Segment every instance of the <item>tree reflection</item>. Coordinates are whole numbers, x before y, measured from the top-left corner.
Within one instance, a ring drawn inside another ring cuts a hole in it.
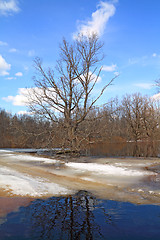
[[[19,212],[8,214],[6,222],[0,225],[0,239],[4,240],[8,239],[13,240],[70,240],[84,240],[82,239],[91,240],[96,240],[107,239],[112,240],[116,239],[120,240],[137,239],[146,239],[146,235],[148,240],[159,240],[160,232],[160,224],[159,219],[160,207],[153,205],[135,205],[127,203],[105,200],[97,200],[94,196],[89,193],[81,190],[79,193],[73,196],[63,197],[55,197],[45,200],[36,200],[29,206],[20,208]]]
[[[125,156],[142,157],[157,157],[159,154],[160,150],[160,146],[158,141],[140,141],[138,142],[132,142],[114,143],[110,143],[102,142],[94,144],[91,145],[90,148],[86,150],[86,154],[93,156],[104,156],[109,157],[113,156],[117,157],[118,156],[122,156],[127,157]]]
[[[40,239],[71,239],[104,239],[104,238],[101,232],[101,228],[96,218],[97,210],[97,204],[100,203],[94,196],[85,191],[81,191],[74,196],[65,197],[51,198],[47,200],[40,200],[36,201],[31,205],[29,207],[25,217],[31,224],[30,234],[33,238]],[[107,222],[111,222],[111,216],[104,213],[102,208],[102,213]]]

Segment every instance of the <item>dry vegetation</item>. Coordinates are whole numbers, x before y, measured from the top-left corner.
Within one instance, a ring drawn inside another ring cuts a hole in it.
[[[136,142],[143,141],[153,142],[160,139],[160,122],[159,105],[146,96],[145,97],[138,94],[125,96],[120,103],[119,103],[117,98],[112,100],[101,108],[95,107],[91,109],[85,120],[78,125],[76,133],[77,143],[77,150],[84,148],[90,143],[97,142],[123,142],[132,141]],[[24,115],[18,116],[9,114],[2,109],[0,112],[0,126],[1,136],[0,147],[3,148],[5,147],[32,148],[60,147],[69,148],[70,146],[66,129],[62,127],[63,118],[59,119],[59,122],[56,123],[49,120],[43,119],[36,116],[28,116]]]

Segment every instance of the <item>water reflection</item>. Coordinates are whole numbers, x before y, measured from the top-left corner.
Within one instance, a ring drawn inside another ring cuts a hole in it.
[[[63,197],[55,197],[45,200],[35,200],[30,206],[21,208],[19,212],[9,214],[7,218],[7,222],[0,226],[0,240],[9,239],[31,240],[35,239],[42,240],[52,240],[50,239],[68,240],[89,239],[87,240],[98,239],[119,239],[117,240],[126,239],[151,239],[158,240],[160,236],[160,207],[158,206],[147,205],[143,206],[137,206],[132,204],[113,201],[102,200],[98,200],[91,194],[85,191],[80,191],[79,193],[73,196]]]
[[[92,144],[91,144],[89,148],[84,151],[86,151],[85,154],[93,156],[104,156],[109,157],[113,156],[118,157],[116,156],[121,156],[128,157],[126,156],[133,157],[156,157],[160,156],[160,142],[156,141],[157,142],[127,142],[115,143],[103,142]]]
[[[33,237],[39,236],[38,240],[39,239],[95,239],[95,237],[100,240],[102,236],[100,225],[95,221],[95,216],[94,211],[97,205],[97,201],[95,197],[88,193],[81,190],[75,197],[71,196],[64,198],[61,197],[57,198],[53,198],[49,199],[46,204],[46,201],[39,200],[35,204],[31,205],[26,214],[25,218],[30,219],[32,226],[30,230],[30,235]],[[111,220],[111,217],[106,215],[106,219],[108,216]]]

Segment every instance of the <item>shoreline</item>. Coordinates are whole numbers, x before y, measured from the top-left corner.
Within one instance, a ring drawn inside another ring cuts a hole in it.
[[[37,199],[38,198],[46,198],[54,196],[64,196],[71,195],[81,190],[85,190],[90,192],[99,198],[118,201],[131,202],[137,204],[155,204],[160,205],[160,191],[159,187],[160,177],[160,158],[104,158],[98,158],[86,157],[63,159],[37,155],[38,154],[18,153],[10,151],[0,151],[0,197],[16,198],[17,197]]]

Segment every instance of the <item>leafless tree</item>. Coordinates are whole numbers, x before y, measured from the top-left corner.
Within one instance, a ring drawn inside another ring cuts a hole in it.
[[[60,47],[60,58],[57,62],[57,64],[54,72],[52,68],[46,69],[42,66],[42,62],[38,57],[34,61],[35,67],[37,71],[37,74],[34,78],[35,87],[31,89],[28,89],[28,96],[29,108],[33,113],[41,116],[57,124],[63,129],[63,131],[65,142],[64,146],[70,147],[72,149],[77,149],[79,144],[82,140],[80,136],[78,136],[78,126],[86,119],[88,114],[98,100],[102,95],[107,87],[111,84],[114,79],[112,79],[100,90],[98,95],[94,97],[92,93],[95,87],[100,75],[102,67],[101,68],[100,63],[103,58],[102,49],[103,45],[95,34],[89,37],[79,36],[71,45],[64,38]]]
[[[157,106],[154,102],[153,100],[146,96],[142,96],[141,94],[137,93],[136,94],[130,95],[126,95],[122,101],[122,105],[123,113],[127,123],[127,126],[126,131],[128,131],[128,134],[129,138],[136,141],[141,140],[147,139],[151,140],[155,139],[156,136],[159,130],[159,112]]]

